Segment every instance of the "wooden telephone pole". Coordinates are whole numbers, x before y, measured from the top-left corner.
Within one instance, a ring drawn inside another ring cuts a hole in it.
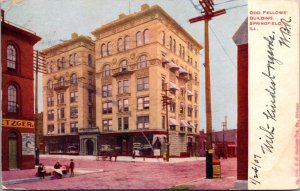
[[[163,93],[162,98],[163,106],[166,106],[166,120],[167,136],[167,146],[166,144],[167,148],[166,159],[167,163],[169,161],[170,149],[169,132],[169,122],[168,109],[168,105],[172,104],[171,103],[172,98],[169,97],[168,94],[167,83],[164,83],[163,85],[163,89],[164,95]]]
[[[204,20],[204,26],[205,48],[204,46],[205,54],[205,84],[206,106],[206,143],[207,147],[206,154],[206,178],[210,179],[213,178],[212,157],[212,123],[211,102],[211,95],[210,74],[210,70],[209,49],[209,38],[208,23],[213,17],[221,15],[226,13],[225,9],[214,11],[214,9],[213,4],[214,6],[213,0],[199,0],[199,2],[203,9],[202,14],[203,12],[203,15],[190,19],[189,22],[192,23]]]
[[[33,69],[35,73],[35,116],[34,120],[35,132],[35,164],[38,165],[39,163],[39,152],[40,148],[39,143],[39,136],[38,117],[38,73],[47,73],[47,72],[44,65],[44,59],[42,55],[39,51],[35,50],[33,52]]]

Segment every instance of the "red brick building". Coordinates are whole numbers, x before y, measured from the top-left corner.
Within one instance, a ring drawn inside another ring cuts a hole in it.
[[[236,188],[241,189],[247,189],[248,169],[248,19],[245,20],[235,34],[234,33],[233,39],[237,47],[237,67],[238,65],[237,74],[237,94],[238,100],[237,109],[238,117],[237,115],[238,120],[237,137],[237,177]]]
[[[1,9],[1,24],[2,74],[2,170],[19,169],[27,169],[34,168],[34,156],[35,152],[34,139],[34,89],[33,84],[34,80],[33,73],[33,47],[41,38],[39,37],[33,32],[6,21],[4,17],[4,11]]]
[[[237,136],[237,129],[226,129],[223,131],[216,131],[212,132],[212,140],[214,151],[214,156],[215,158],[219,158],[236,157],[236,150],[237,144],[236,146]]]

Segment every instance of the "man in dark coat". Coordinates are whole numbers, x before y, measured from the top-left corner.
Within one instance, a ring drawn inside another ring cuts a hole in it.
[[[71,170],[70,176],[74,176],[74,169],[75,165],[73,161],[73,159],[70,160],[70,166],[69,164],[70,172]]]

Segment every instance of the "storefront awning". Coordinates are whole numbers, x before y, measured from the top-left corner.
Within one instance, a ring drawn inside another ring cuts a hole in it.
[[[153,136],[152,146],[156,141],[158,139],[162,145],[164,141],[164,138],[166,138],[166,135],[157,134],[159,135],[155,134]]]
[[[195,94],[191,93],[193,92],[189,90],[185,90],[187,91],[187,95],[189,96],[193,96]]]
[[[171,82],[170,83],[170,89],[179,90],[179,89],[176,84],[175,84]]]
[[[168,62],[168,63],[170,70],[174,71],[174,72],[181,69],[180,68],[177,64],[176,64],[173,62],[172,61]]]
[[[179,123],[175,120],[177,119],[171,118],[169,118],[169,123],[170,121],[169,125],[174,125],[172,126],[176,125],[174,126],[179,126]]]
[[[189,125],[185,120],[181,120],[180,122],[180,126],[183,127],[189,127]]]

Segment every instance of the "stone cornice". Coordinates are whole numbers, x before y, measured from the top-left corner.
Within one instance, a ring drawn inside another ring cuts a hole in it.
[[[57,44],[53,46],[43,50],[42,53],[44,54],[48,54],[59,50],[68,46],[73,45],[76,43],[79,43],[79,46],[81,46],[80,42],[82,42],[89,45],[93,47],[95,46],[95,42],[88,37],[86,36],[81,35],[77,37],[69,40],[65,42]]]
[[[157,20],[162,20],[162,18],[165,18],[169,24],[170,25],[172,26],[172,29],[175,29],[183,33],[189,40],[193,42],[199,50],[203,48],[188,32],[184,29],[167,13],[159,6],[158,5],[154,5],[148,9],[143,11],[125,16],[122,18],[115,20],[100,27],[91,32],[98,40],[100,34],[102,33],[102,34],[110,30],[116,30],[117,27],[122,27],[130,23],[135,20],[142,19],[150,15],[152,20],[159,19]]]

